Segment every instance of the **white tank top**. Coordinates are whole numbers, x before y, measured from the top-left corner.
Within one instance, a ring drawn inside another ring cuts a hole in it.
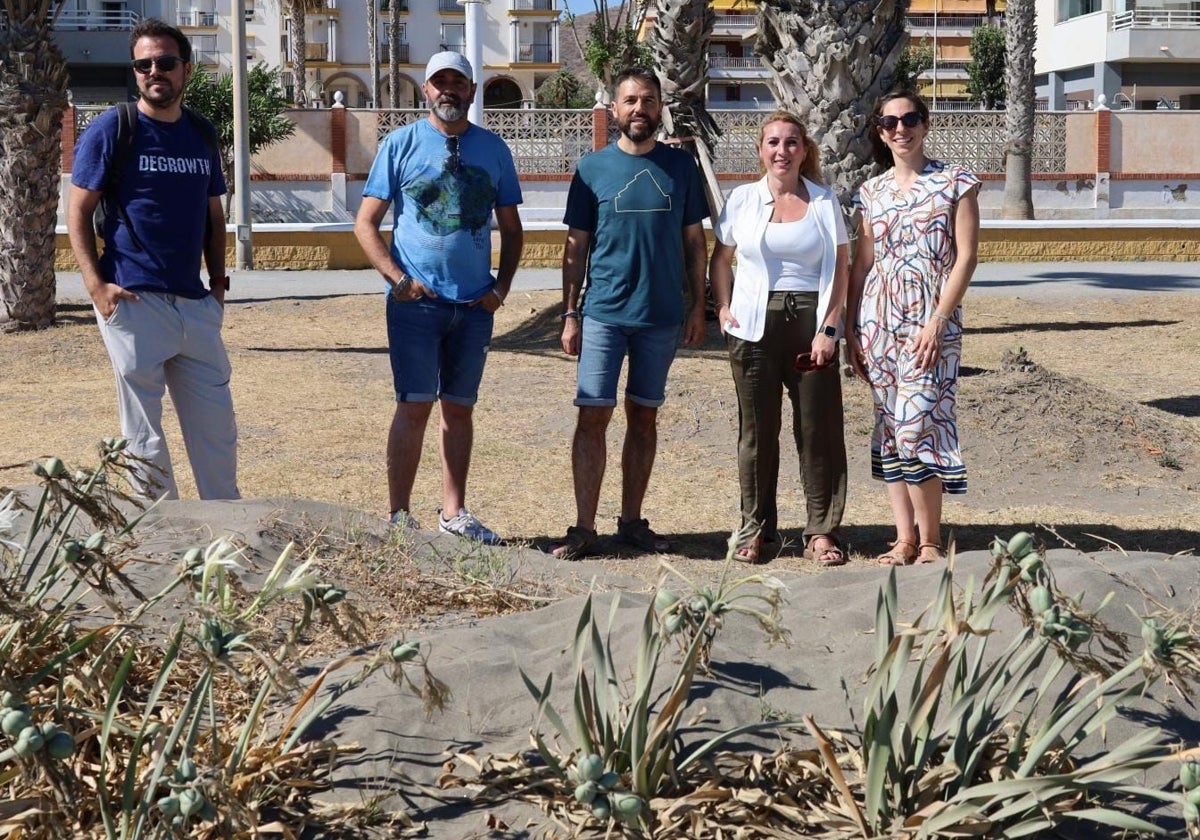
[[[805,217],[793,222],[769,223],[764,236],[763,253],[771,292],[782,291],[819,292],[821,269],[821,262],[824,249],[819,229],[811,207]]]

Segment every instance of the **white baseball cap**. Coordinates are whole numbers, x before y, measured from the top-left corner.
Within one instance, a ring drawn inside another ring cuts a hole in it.
[[[425,81],[427,82],[438,72],[445,69],[455,70],[469,81],[473,81],[473,72],[471,64],[465,56],[460,53],[452,51],[444,51],[436,54],[429,60],[425,72]]]

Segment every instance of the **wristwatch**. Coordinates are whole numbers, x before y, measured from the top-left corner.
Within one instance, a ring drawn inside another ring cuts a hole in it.
[[[231,284],[229,275],[227,274],[221,277],[210,277],[209,285],[211,290],[215,290],[219,288],[228,291]]]
[[[409,290],[413,282],[412,278],[407,273],[402,271],[400,280],[393,285],[392,290],[394,294],[404,294]]]
[[[820,332],[821,333],[830,338],[836,338],[838,333],[837,328],[830,325],[825,325],[821,327]]]

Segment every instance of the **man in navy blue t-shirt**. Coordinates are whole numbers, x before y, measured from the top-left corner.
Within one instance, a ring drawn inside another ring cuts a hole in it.
[[[169,389],[180,424],[199,495],[202,499],[239,499],[236,477],[237,434],[229,382],[232,369],[220,334],[229,279],[225,271],[224,216],[221,199],[226,190],[218,154],[204,132],[213,128],[182,109],[183,90],[192,69],[190,44],[180,31],[157,19],[145,19],[131,32],[132,66],[140,95],[132,137],[101,234],[105,244],[102,257],[97,252],[92,216],[110,182],[109,169],[117,155],[119,115],[116,108],[101,115],[84,131],[76,145],[67,217],[71,245],[96,311],[98,324],[115,373],[122,434],[129,442],[129,451],[148,462],[147,468],[135,464],[135,488],[146,497],[177,498],[178,492],[162,428],[162,395]],[[208,288],[199,277],[202,253],[209,273]]]
[[[663,107],[659,81],[652,72],[635,66],[619,73],[612,108],[621,135],[614,144],[581,158],[570,187],[564,221],[568,228],[563,258],[563,351],[579,358],[575,405],[580,408],[571,452],[577,521],[551,549],[556,556],[572,559],[589,554],[597,540],[595,523],[606,458],[606,432],[617,401],[617,382],[626,355],[629,359],[625,396],[626,431],[623,448],[621,509],[617,524],[618,537],[642,551],[668,551],[671,544],[651,529],[641,510],[656,452],[658,407],[664,402],[666,379],[681,332],[686,346],[703,341],[707,249],[702,223],[709,213],[699,174],[691,155],[656,142]],[[691,310],[684,312],[683,286],[690,287]]]

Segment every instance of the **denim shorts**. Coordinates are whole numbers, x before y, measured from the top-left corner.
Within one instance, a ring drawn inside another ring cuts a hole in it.
[[[397,303],[389,293],[386,312],[390,358],[397,402],[431,402],[439,399],[465,406],[473,405],[477,399],[493,328],[494,316],[483,307],[426,298]]]
[[[618,380],[625,355],[629,357],[625,396],[633,403],[649,407],[660,407],[665,400],[665,388],[668,371],[675,355],[681,326],[639,328],[614,326],[585,317],[582,322],[582,344],[579,358],[576,406],[615,406]]]

